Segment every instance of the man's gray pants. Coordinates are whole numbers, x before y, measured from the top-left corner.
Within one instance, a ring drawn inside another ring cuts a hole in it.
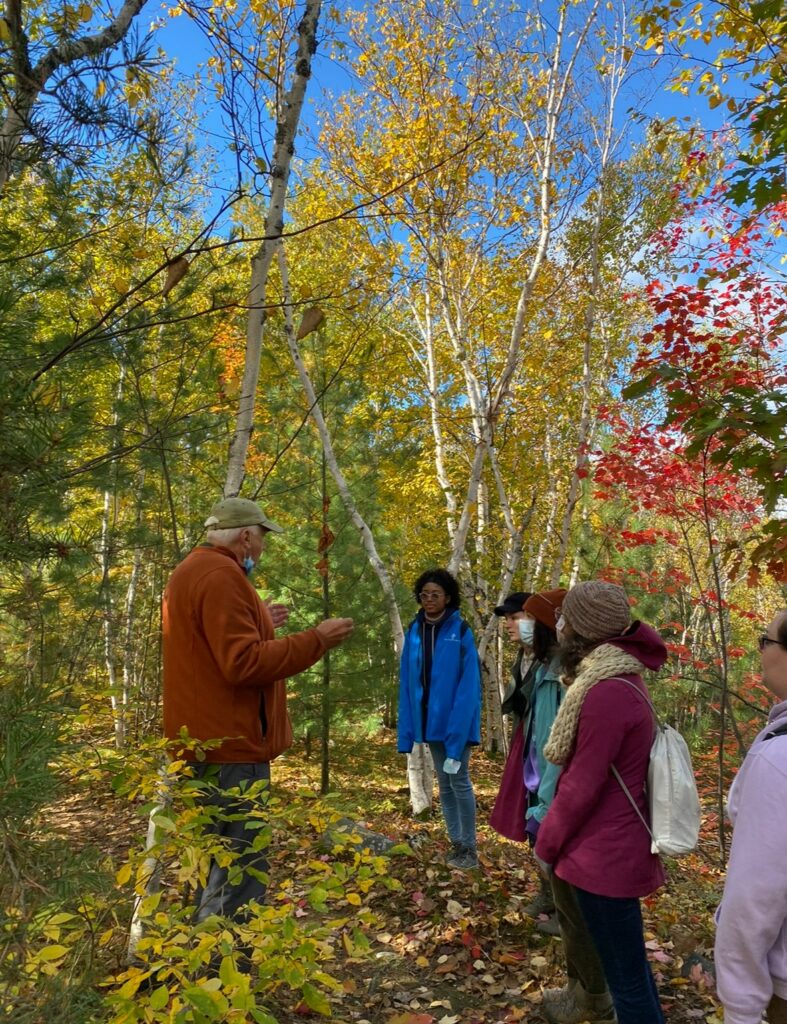
[[[268,862],[264,850],[253,851],[252,844],[259,834],[259,828],[246,829],[247,822],[260,820],[251,813],[261,807],[261,798],[249,799],[243,796],[242,791],[260,780],[270,781],[270,763],[252,763],[199,764],[194,766],[195,778],[208,778],[216,788],[205,792],[205,802],[219,809],[220,813],[212,828],[212,833],[225,838],[230,849],[236,853],[233,869],[241,868],[242,874],[238,884],[229,884],[228,869],[212,861],[205,886],[197,890],[194,920],[199,922],[214,914],[237,920],[246,919],[248,904],[254,900],[260,902],[265,898],[266,884],[245,869],[250,867],[261,872],[268,872]],[[242,795],[229,795],[227,791],[239,788]]]

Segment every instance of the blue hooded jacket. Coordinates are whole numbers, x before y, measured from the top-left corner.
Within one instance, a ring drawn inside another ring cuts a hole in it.
[[[466,744],[480,744],[480,720],[481,698],[480,664],[472,633],[455,608],[448,616],[438,631],[433,655],[425,735],[423,727],[422,703],[423,691],[423,636],[421,615],[413,621],[406,632],[400,666],[400,689],[398,731],[398,749],[400,753],[409,753],[417,742],[443,742],[447,757],[460,761]]]

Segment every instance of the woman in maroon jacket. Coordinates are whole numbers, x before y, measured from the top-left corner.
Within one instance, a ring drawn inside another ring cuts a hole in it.
[[[654,727],[647,689],[641,677],[642,668],[659,669],[666,659],[666,648],[657,632],[641,622],[631,623],[628,599],[621,586],[594,580],[572,588],[564,599],[558,628],[563,648],[563,666],[569,686],[544,751],[548,759],[563,766],[554,800],[539,832],[535,852],[544,872],[553,873],[571,886],[602,962],[619,1024],[663,1024],[664,1020],[645,948],[639,899],[662,886],[665,873],[658,857],[650,852],[650,837],[612,772],[613,763],[644,816],[648,814],[645,787]],[[544,997],[548,1017],[559,1024],[591,1019],[615,1020],[615,1016],[582,1016],[587,1008],[587,995],[573,979],[572,965],[568,964],[569,985]]]

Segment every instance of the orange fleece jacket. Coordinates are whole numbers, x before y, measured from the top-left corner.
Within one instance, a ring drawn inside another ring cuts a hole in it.
[[[285,678],[305,670],[321,658],[326,649],[316,628],[276,639],[270,613],[250,583],[232,551],[220,546],[203,545],[194,549],[173,572],[166,587],[163,602],[164,733],[169,739],[177,739],[184,725],[190,736],[202,740],[223,739],[222,745],[207,752],[207,761],[214,763],[262,762],[270,761],[292,744],[292,732],[287,712]],[[193,760],[193,754],[186,750],[182,756]]]

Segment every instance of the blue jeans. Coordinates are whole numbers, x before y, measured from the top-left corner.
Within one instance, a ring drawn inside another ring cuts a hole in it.
[[[454,776],[443,772],[443,764],[446,758],[445,747],[442,742],[430,742],[429,746],[434,765],[438,783],[441,805],[448,833],[452,843],[476,850],[476,804],[474,792],[468,769],[472,746],[466,745],[461,758],[461,767]]]
[[[638,898],[619,898],[600,896],[574,886],[579,905],[601,960],[609,989],[611,993],[620,1024],[665,1024],[655,983],[646,954],[640,903]]]

